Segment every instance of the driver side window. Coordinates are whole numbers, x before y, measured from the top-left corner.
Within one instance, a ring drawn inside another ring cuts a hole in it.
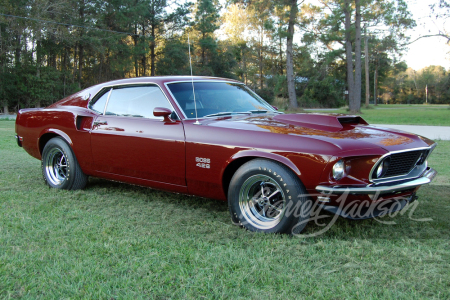
[[[113,88],[111,95],[106,108],[105,115],[111,115],[144,118],[158,118],[153,116],[153,111],[155,107],[163,107],[173,110],[167,99],[159,87],[151,85],[146,86],[137,86],[117,87]]]

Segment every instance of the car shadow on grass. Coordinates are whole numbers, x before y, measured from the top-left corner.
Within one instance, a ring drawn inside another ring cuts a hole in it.
[[[418,194],[420,199],[400,211],[392,214],[377,218],[365,220],[351,220],[339,217],[325,211],[321,211],[320,215],[321,217],[318,222],[310,221],[302,234],[315,236],[314,235],[324,230],[326,226],[332,223],[328,230],[318,236],[339,238],[342,239],[394,239],[398,240],[405,239],[439,239],[448,240],[450,237],[450,221],[448,217],[450,213],[450,186],[439,186],[435,185],[422,187]]]
[[[100,190],[115,193],[124,193],[128,195],[132,194],[134,199],[139,199],[142,201],[149,202],[157,200],[166,202],[171,204],[180,205],[192,209],[202,208],[217,212],[221,212],[228,213],[228,206],[226,201],[223,201],[199,197],[183,194],[154,189],[152,188],[135,185],[107,180],[99,178],[94,178],[90,177],[86,190]]]
[[[300,236],[305,235],[311,237],[350,239],[387,239],[391,240],[414,239],[450,239],[449,229],[450,223],[448,219],[450,199],[447,197],[450,193],[450,186],[430,186],[424,188],[423,192],[419,194],[420,198],[411,206],[393,215],[374,219],[355,221],[336,216],[325,211],[320,212],[320,221],[310,221]],[[194,215],[196,210],[201,217],[215,219],[217,214],[221,215],[223,220],[229,219],[227,202],[152,189],[150,188],[96,178],[90,178],[86,191],[91,193],[122,195],[147,203],[157,201],[178,207],[182,207]],[[212,213],[205,215],[205,210]]]

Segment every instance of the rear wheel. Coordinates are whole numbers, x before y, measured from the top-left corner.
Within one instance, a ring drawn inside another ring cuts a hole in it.
[[[42,169],[44,180],[50,187],[54,188],[72,190],[83,189],[86,185],[89,177],[85,175],[81,169],[69,145],[61,138],[55,137],[48,141],[44,148],[42,156]]]
[[[309,211],[305,208],[310,206],[305,205],[307,198],[306,191],[302,184],[292,171],[283,165],[273,161],[262,159],[256,159],[248,162],[241,166],[236,172],[231,180],[228,192],[228,202],[232,220],[249,230],[254,231],[260,231],[270,233],[300,233],[306,225],[309,218]]]

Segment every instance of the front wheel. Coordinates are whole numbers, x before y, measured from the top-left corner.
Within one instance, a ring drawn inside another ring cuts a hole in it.
[[[273,161],[262,159],[255,159],[246,163],[239,168],[233,176],[228,191],[228,202],[232,220],[251,231],[258,231],[270,233],[300,233],[306,225],[310,217],[309,206],[304,204],[308,201],[307,193],[303,185],[294,173],[285,166],[279,163]]]
[[[44,180],[50,187],[54,188],[72,190],[83,189],[86,185],[89,177],[85,175],[81,169],[69,145],[62,139],[58,137],[56,137],[49,140],[43,149],[42,160],[42,169]]]

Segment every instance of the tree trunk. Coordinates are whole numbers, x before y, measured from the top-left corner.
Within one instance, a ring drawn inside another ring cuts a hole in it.
[[[370,95],[370,84],[369,79],[370,81],[369,72],[369,49],[368,45],[369,39],[367,35],[365,35],[365,76],[366,94],[365,92],[366,98],[365,102],[366,108],[369,107]]]
[[[78,43],[76,43],[74,49],[73,60],[73,64],[72,79],[72,83],[74,83],[77,71],[77,55]]]
[[[263,49],[263,38],[264,30],[265,29],[261,28],[260,35],[259,60],[259,66],[260,84],[260,88],[262,91],[263,87],[263,53],[262,55]]]
[[[0,95],[1,99],[3,98],[2,104],[3,106],[3,111],[5,115],[8,115],[9,113],[8,105],[8,101],[5,97],[4,89],[3,85],[3,81],[0,81],[0,90],[1,94]],[[3,74],[5,71],[5,63],[3,57],[3,42],[1,32],[1,25],[0,28],[0,56],[1,70]]]
[[[356,15],[355,24],[355,66],[354,89],[353,101],[350,104],[350,113],[356,113],[360,112],[361,102],[361,76],[362,72],[361,59],[361,21],[360,4],[360,0],[355,0]]]
[[[15,66],[18,67],[20,66],[21,47],[21,35],[17,33],[16,38],[15,56]]]
[[[40,75],[40,69],[42,62],[41,35],[41,31],[37,31],[36,38],[36,77],[38,80],[39,83]],[[39,103],[40,100],[33,97],[35,97],[36,96],[32,96],[35,105]]]
[[[201,59],[202,57],[201,61],[202,60],[201,64],[202,68],[204,67],[205,59],[205,49],[203,44],[201,47]],[[205,33],[202,33],[202,40],[204,41],[206,36]]]
[[[152,24],[151,33],[151,38],[152,38],[150,46],[151,54],[151,76],[155,76],[156,72],[155,71],[155,62],[156,58],[155,49],[155,26],[156,25]]]
[[[80,30],[80,34],[79,38],[80,38],[78,45],[78,88],[81,89],[82,74],[83,58],[83,50],[82,38],[84,34],[83,30]],[[84,0],[80,1],[81,5],[79,11],[79,16],[82,23],[84,24],[84,12],[85,4]]]
[[[79,47],[78,58],[78,88],[81,89],[82,74],[83,58],[83,50],[84,50],[82,45],[80,43]]]
[[[64,78],[65,76],[65,75],[67,67],[67,63],[68,59],[67,60],[68,52],[68,47],[66,46],[65,45],[61,65],[61,70],[64,74]]]
[[[147,72],[147,68],[146,53],[145,49],[146,45],[145,34],[145,24],[142,24],[142,34],[144,37],[142,45],[144,50],[143,52],[142,61],[141,59],[142,67],[142,76],[146,76]]]
[[[5,115],[9,114],[8,106],[8,102],[5,98],[4,88],[3,85],[3,81],[0,81],[0,99],[3,99],[2,103],[3,107],[3,110]],[[3,44],[2,35],[1,30],[2,32],[1,23],[0,26],[0,56],[1,72],[4,73],[4,69],[3,48]]]
[[[135,24],[135,32],[134,30],[135,35],[133,36],[134,46],[134,63],[135,73],[135,77],[138,77],[139,75],[138,63],[137,52],[138,37],[137,34],[137,24]]]
[[[4,100],[3,108],[4,110],[4,114],[6,115],[10,114],[9,113],[8,105],[6,100]]]
[[[99,61],[100,59],[99,64],[99,68],[98,81],[97,81],[98,83],[102,82],[101,77],[102,79],[102,70],[104,58],[103,60],[103,54],[100,54]]]
[[[56,70],[57,70],[57,49],[56,32],[56,28],[52,28],[48,30],[49,37],[47,37],[50,43],[50,48],[47,55],[47,66],[50,66]],[[50,7],[48,11],[50,20],[56,21],[55,20],[55,15],[54,11],[52,7]],[[53,1],[49,1],[49,4],[53,4]]]
[[[290,12],[288,26],[288,30],[286,56],[286,70],[288,90],[290,108],[294,108],[294,109],[298,107],[297,99],[296,98],[295,83],[293,63],[293,44],[294,32],[295,28],[294,28],[298,11],[297,0],[290,0]]]
[[[284,72],[283,71],[284,67],[283,69],[283,63],[282,46],[282,39],[280,34],[279,37],[279,51],[280,55],[279,70],[279,74],[282,75],[283,75]]]
[[[37,67],[36,75],[39,79],[40,75],[41,57],[41,44],[40,40],[38,40],[36,44],[36,69]],[[39,36],[37,37],[39,38]]]
[[[353,68],[352,46],[350,30],[351,25],[350,6],[350,0],[345,0],[344,8],[345,20],[345,36],[346,44],[345,42],[346,53],[347,75],[348,94],[349,98],[349,107],[352,105],[354,96],[354,91]]]
[[[246,60],[246,53],[245,49],[242,49],[243,65],[244,81],[244,82],[247,86],[247,77]]]
[[[274,51],[270,51],[271,61],[271,74],[276,74],[277,72],[276,62],[274,56],[275,56]]]
[[[55,32],[52,32],[51,35],[50,39],[52,46],[52,47],[48,56],[48,65],[57,70],[57,60],[56,45],[57,44],[56,41]]]
[[[374,105],[377,105],[377,98],[378,94],[377,93],[378,77],[378,66],[377,64],[374,72]]]

